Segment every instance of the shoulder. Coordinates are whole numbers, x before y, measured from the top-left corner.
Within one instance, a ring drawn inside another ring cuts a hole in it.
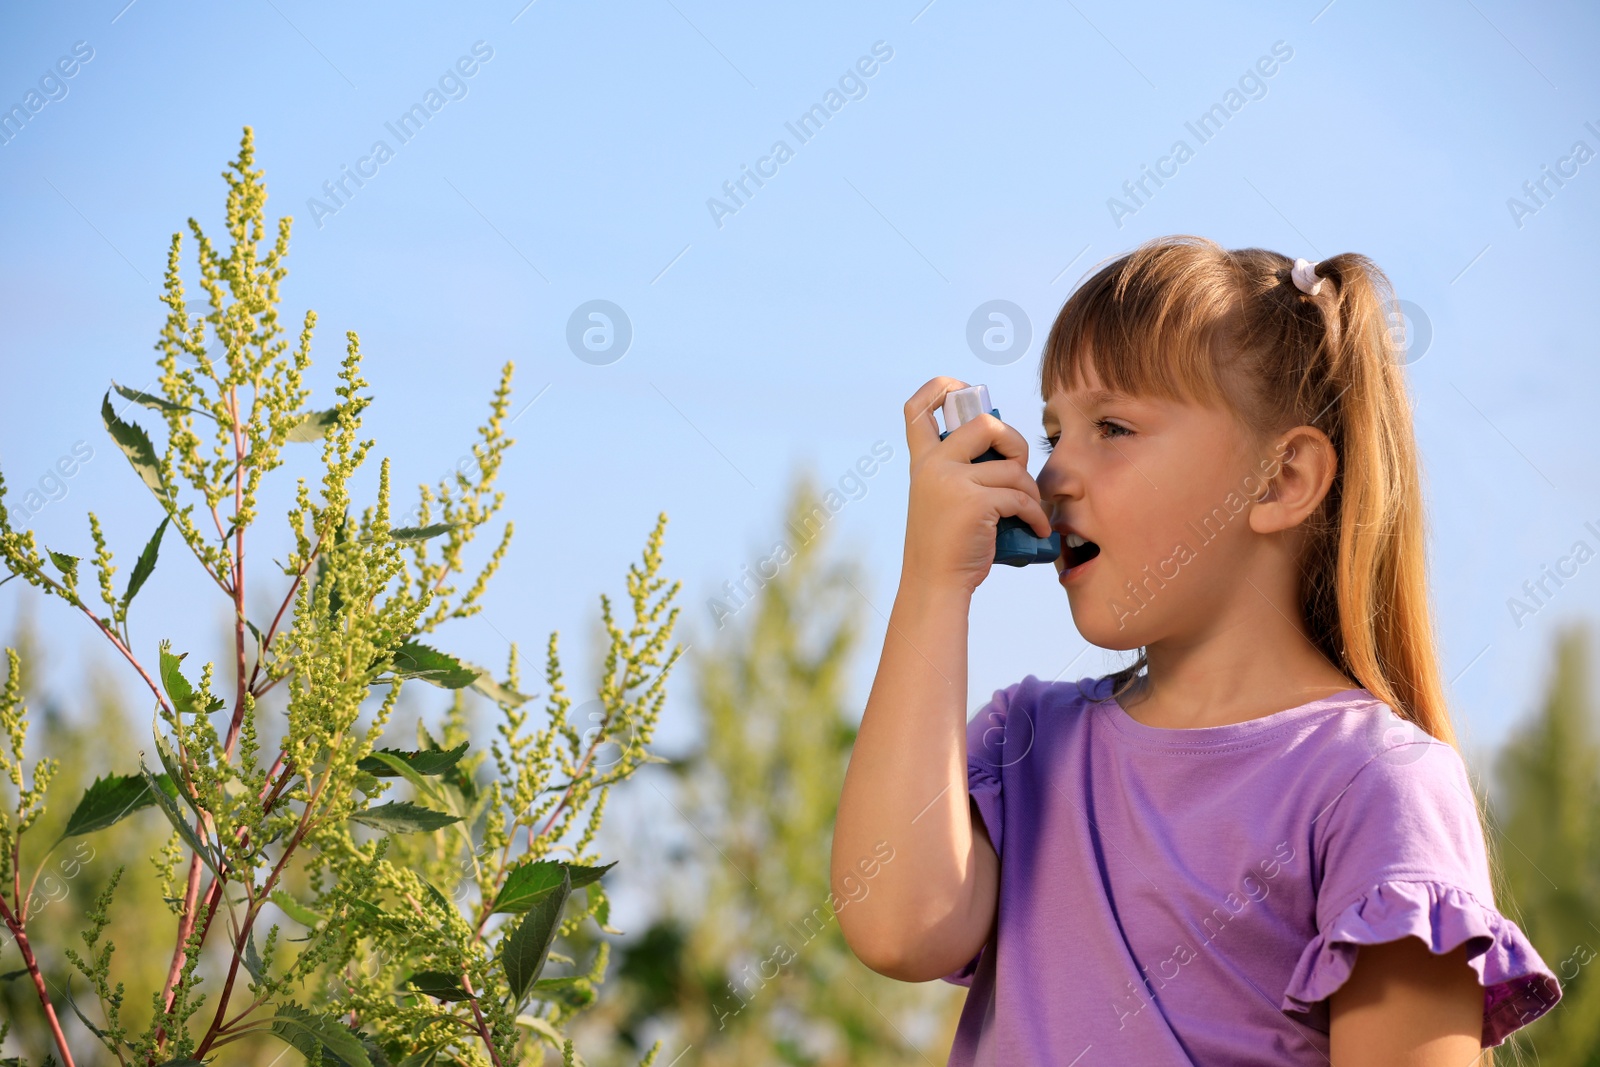
[[[1321,811],[1334,823],[1384,808],[1400,813],[1434,816],[1476,814],[1477,802],[1467,767],[1457,748],[1430,735],[1364,690],[1358,690],[1346,701],[1337,703],[1335,712],[1314,727],[1304,743],[1324,769],[1330,784],[1338,786]]]
[[[1456,747],[1431,737],[1381,704],[1371,723],[1347,729],[1339,741],[1339,757],[1329,760],[1336,776],[1326,784],[1339,787],[1321,803],[1313,819],[1313,842],[1324,874],[1323,902],[1333,909],[1375,883],[1393,878],[1448,882],[1489,902],[1492,898],[1480,802],[1465,762]]]
[[[1296,763],[1317,786],[1322,796],[1317,811],[1319,818],[1385,803],[1425,802],[1450,808],[1464,803],[1468,811],[1476,808],[1469,772],[1457,748],[1437,739],[1364,689],[1354,689],[1319,702],[1319,714],[1300,721],[1280,749],[1280,758]]]
[[[1062,716],[1080,714],[1085,708],[1109,697],[1110,676],[1058,681],[1045,681],[1030,673],[1022,679],[995,691],[969,722],[985,716],[1030,717],[1038,715]]]
[[[1084,678],[1073,681],[1044,681],[1031,673],[1022,679],[994,692],[990,699],[968,721],[968,763],[998,768],[1014,764],[1029,752],[1043,731],[1056,732],[1080,721],[1088,708],[1109,693],[1108,678]]]

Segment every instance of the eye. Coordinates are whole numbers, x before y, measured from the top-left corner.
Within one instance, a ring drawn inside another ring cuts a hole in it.
[[[1094,424],[1102,438],[1112,438],[1131,435],[1132,431],[1125,427],[1105,419],[1099,419]]]
[[[1038,447],[1046,453],[1052,452],[1056,442],[1059,438],[1059,434],[1052,436],[1042,436],[1037,439]]]

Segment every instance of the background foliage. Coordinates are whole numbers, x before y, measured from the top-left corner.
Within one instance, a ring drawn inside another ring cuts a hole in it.
[[[1499,752],[1494,766],[1499,786],[1492,837],[1503,882],[1496,895],[1561,981],[1563,995],[1559,1005],[1517,1035],[1519,1048],[1535,1055],[1537,1062],[1562,1067],[1600,1067],[1600,867],[1600,736],[1590,670],[1592,639],[1588,626],[1574,625],[1561,632],[1553,650],[1553,663],[1540,704]]]
[[[887,1065],[944,1062],[965,991],[943,983],[910,985],[885,978],[858,962],[843,939],[835,913],[873,890],[865,873],[843,886],[828,885],[832,826],[855,728],[845,690],[850,663],[858,651],[864,577],[857,562],[827,550],[829,528],[817,488],[803,475],[793,483],[770,559],[784,561],[704,648],[698,641],[691,654],[700,740],[699,748],[631,785],[629,791],[667,798],[697,845],[694,859],[673,869],[676,892],[666,893],[660,915],[624,948],[612,987],[581,1033],[615,1040],[610,1063],[624,1063],[651,1032],[671,1035],[666,1048],[689,1048],[693,1063],[708,1065]],[[869,871],[894,852],[894,842],[885,842],[877,855],[863,858]]]

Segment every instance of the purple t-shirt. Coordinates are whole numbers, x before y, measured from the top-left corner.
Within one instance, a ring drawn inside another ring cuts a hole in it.
[[[1458,751],[1407,723],[1365,689],[1354,689],[1254,720],[1214,727],[1169,730],[1139,723],[1110,698],[1111,677],[1048,684],[1031,675],[997,693],[968,724],[968,785],[1001,862],[996,932],[972,961],[943,980],[970,987],[948,1062],[952,1065],[1327,1065],[1330,996],[1350,975],[1359,947],[1417,934],[1438,954],[1464,943],[1484,991],[1483,1046],[1492,1046],[1554,1005],[1561,995],[1557,980],[1516,925],[1495,910],[1479,813]]]

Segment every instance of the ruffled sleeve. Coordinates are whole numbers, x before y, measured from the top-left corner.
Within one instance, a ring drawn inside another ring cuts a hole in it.
[[[969,720],[967,726],[967,769],[968,793],[979,814],[997,856],[1002,854],[1004,824],[1002,798],[1003,769],[1024,756],[1033,739],[1032,720],[1027,711],[1011,705],[1030,677],[995,692],[990,701]],[[945,981],[969,987],[982,955],[981,951],[956,971],[940,977]]]
[[[1561,998],[1560,986],[1517,925],[1459,886],[1433,881],[1396,880],[1379,882],[1340,910],[1305,947],[1284,993],[1283,1010],[1307,1012],[1345,983],[1353,970],[1359,946],[1392,942],[1411,935],[1420,938],[1435,955],[1447,953],[1466,943],[1468,960],[1484,990],[1483,1048],[1500,1044],[1511,1032],[1544,1014]]]
[[[1517,925],[1497,911],[1490,880],[1484,834],[1465,765],[1455,747],[1427,738],[1389,748],[1362,766],[1313,821],[1313,869],[1317,884],[1316,934],[1304,947],[1279,1005],[1285,1012],[1310,1012],[1349,979],[1361,947],[1417,936],[1437,955],[1466,944],[1468,961],[1484,990],[1483,1048],[1496,1046],[1514,1031],[1549,1011],[1561,997],[1559,982]]]

